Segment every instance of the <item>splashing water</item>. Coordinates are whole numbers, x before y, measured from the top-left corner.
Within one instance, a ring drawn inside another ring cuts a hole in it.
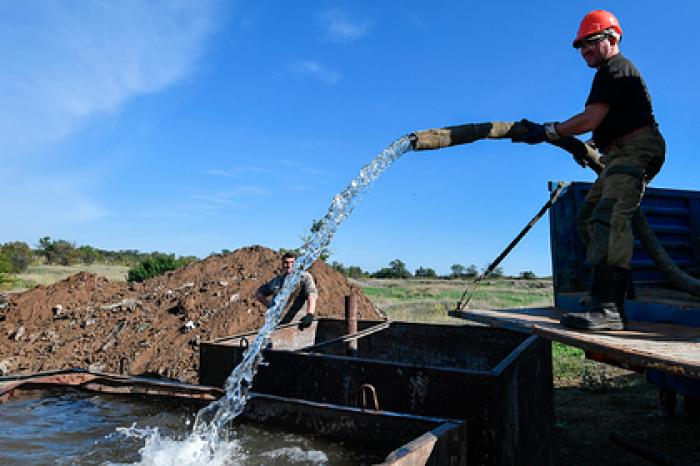
[[[298,284],[303,274],[322,253],[326,252],[331,240],[340,224],[348,217],[364,192],[391,164],[412,148],[409,137],[404,136],[387,147],[368,164],[361,169],[359,175],[341,192],[334,197],[327,213],[323,219],[320,226],[302,247],[293,269],[286,277],[281,291],[274,297],[272,305],[267,309],[264,324],[243,355],[242,361],[233,371],[227,379],[225,385],[225,395],[198,411],[192,434],[184,442],[189,447],[181,447],[180,451],[195,451],[195,461],[176,464],[199,464],[200,454],[206,448],[208,459],[200,464],[211,464],[207,461],[215,458],[220,459],[228,453],[232,453],[225,425],[243,412],[258,366],[263,361],[262,350],[270,342],[270,334],[278,324],[290,295]],[[167,448],[172,452],[172,444]],[[150,453],[157,457],[157,452]]]
[[[142,459],[136,464],[140,466],[198,466],[202,465],[215,466],[236,466],[244,464],[247,456],[237,441],[220,442],[213,451],[205,438],[191,435],[184,441],[180,441],[166,437],[162,437],[158,428],[138,428],[133,424],[130,428],[117,428],[117,433],[127,437],[131,437],[143,440],[145,445],[139,450]],[[123,463],[107,463],[107,466],[128,466]],[[235,457],[235,461],[230,460]]]

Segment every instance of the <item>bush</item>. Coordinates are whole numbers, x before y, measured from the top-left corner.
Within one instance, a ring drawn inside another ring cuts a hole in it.
[[[26,270],[33,260],[33,254],[29,246],[25,243],[20,241],[10,242],[0,245],[0,272],[13,273],[18,273]]]
[[[343,274],[346,274],[346,270],[345,266],[341,263],[337,261],[333,261],[330,265],[331,268]]]
[[[453,264],[450,268],[451,272],[451,276],[454,278],[458,278],[464,276],[466,273],[466,267],[461,264]]]
[[[369,276],[369,274],[363,270],[362,269],[361,267],[357,266],[349,266],[345,268],[345,275],[350,278],[365,278]]]
[[[372,274],[372,278],[409,278],[413,275],[407,270],[405,263],[398,259],[395,259],[389,263],[389,267],[386,267],[379,270]]]
[[[76,251],[76,257],[82,262],[86,264],[92,264],[96,262],[100,257],[100,252],[96,249],[89,245],[85,245],[79,247]]]
[[[520,278],[523,279],[533,279],[537,278],[536,274],[532,271],[522,271],[520,274]]]
[[[156,253],[151,254],[145,259],[128,271],[127,281],[132,282],[142,282],[150,278],[161,275],[167,271],[174,270],[197,260],[194,256],[181,257],[177,260],[174,254]]]
[[[0,256],[0,274],[12,273],[12,265],[9,260],[5,257],[1,255]]]
[[[415,272],[415,277],[420,278],[433,278],[437,277],[437,274],[434,269],[430,268],[419,267]]]
[[[78,254],[76,250],[75,244],[66,240],[52,240],[47,235],[46,237],[40,238],[37,253],[44,256],[48,264],[70,265],[78,259]]]
[[[369,276],[367,272],[363,271],[359,266],[346,266],[341,263],[337,261],[333,261],[330,265],[331,268],[343,274],[349,278],[365,278]]]
[[[75,244],[66,240],[57,240],[52,243],[51,250],[49,256],[49,263],[63,265],[65,266],[70,265],[77,261],[77,254]]]
[[[102,260],[107,263],[130,266],[135,266],[143,260],[150,256],[146,253],[142,253],[137,250],[127,250],[111,251],[99,250]]]

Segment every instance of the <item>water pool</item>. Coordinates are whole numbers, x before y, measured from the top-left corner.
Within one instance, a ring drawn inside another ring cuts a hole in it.
[[[107,395],[74,390],[58,389],[26,392],[0,405],[0,465],[96,465],[129,464],[157,465],[188,464],[187,452],[176,446],[189,435],[197,406],[191,403],[171,400],[157,401],[141,397]],[[381,461],[383,456],[360,451],[342,443],[328,441],[312,436],[286,432],[267,426],[241,420],[235,424],[235,434],[227,443],[227,450],[231,456],[222,463],[228,465],[284,465],[288,464],[311,465],[353,465]]]

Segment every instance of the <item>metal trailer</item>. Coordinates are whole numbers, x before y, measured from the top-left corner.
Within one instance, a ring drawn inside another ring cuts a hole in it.
[[[356,333],[349,331],[345,320],[319,319],[308,330],[300,331],[290,325],[273,331],[270,346],[264,351],[265,365],[259,368],[254,385],[256,392],[338,405],[358,407],[364,410],[388,410],[394,412],[465,420],[469,434],[468,464],[489,465],[552,465],[551,440],[553,421],[551,346],[547,340],[519,332],[481,326],[434,325],[397,322],[359,321]],[[256,334],[243,334],[200,344],[200,384],[221,386]]]
[[[627,331],[590,332],[576,331],[565,328],[559,324],[560,313],[584,309],[581,302],[590,282],[590,266],[586,263],[584,246],[578,237],[575,226],[575,218],[592,184],[575,182],[570,183],[550,210],[550,233],[555,307],[490,311],[476,310],[454,313],[460,317],[499,327],[528,332],[585,349],[589,358],[618,365],[644,373],[648,381],[657,385],[661,391],[663,407],[671,414],[675,408],[675,393],[685,396],[685,407],[696,414],[700,409],[700,299],[673,288],[636,239],[632,262],[634,293],[629,293],[624,307],[630,320]],[[698,276],[700,271],[700,192],[668,189],[649,188],[641,204],[641,209],[655,234],[676,265],[691,275]]]

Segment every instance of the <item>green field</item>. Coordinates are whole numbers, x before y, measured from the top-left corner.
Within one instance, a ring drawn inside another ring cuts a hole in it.
[[[128,267],[119,265],[95,264],[88,265],[82,264],[68,266],[37,264],[28,266],[27,271],[17,274],[10,274],[8,281],[0,283],[0,290],[14,292],[23,291],[38,286],[49,285],[76,273],[83,271],[88,272],[107,277],[111,281],[126,281]]]
[[[509,279],[483,280],[478,288],[474,289],[472,282],[464,280],[420,279],[367,279],[354,281],[373,302],[379,308],[394,320],[421,322],[464,323],[459,319],[448,317],[447,311],[454,309],[466,290],[468,296],[472,296],[468,306],[473,309],[515,308],[552,305],[552,292],[551,281],[538,279],[531,280]]]

